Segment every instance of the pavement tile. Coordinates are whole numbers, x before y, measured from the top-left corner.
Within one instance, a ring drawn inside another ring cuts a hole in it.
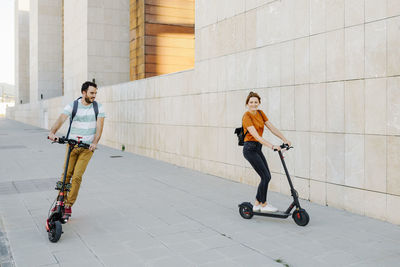
[[[16,248],[12,247],[12,250],[13,258],[16,264],[16,266],[22,266],[20,267],[29,266],[41,266],[45,265],[56,264],[58,263],[56,259],[55,258],[45,246],[33,246],[35,247],[30,247]]]
[[[222,260],[218,261],[210,262],[204,264],[200,264],[199,266],[206,267],[237,267],[241,266],[241,265],[230,260],[226,259],[227,260]]]
[[[168,248],[176,252],[177,253],[183,254],[187,253],[191,253],[202,250],[206,249],[207,247],[206,245],[202,243],[198,240],[191,240],[189,241],[184,241],[182,242],[169,245],[168,244]]]
[[[207,263],[226,259],[225,255],[224,255],[216,250],[212,249],[209,249],[205,250],[187,253],[183,254],[184,258],[197,265],[204,263]]]
[[[253,254],[251,255],[244,255],[244,256],[233,259],[231,260],[235,263],[240,265],[241,266],[271,266],[282,267],[283,265],[275,261],[275,260],[265,256],[261,254]]]
[[[144,266],[145,262],[138,256],[132,253],[126,252],[122,252],[124,253],[115,254],[103,255],[99,256],[99,260],[106,266],[115,267],[125,267],[140,266]]]
[[[143,249],[137,249],[130,251],[133,253],[137,255],[144,261],[148,261],[149,259],[153,260],[168,257],[169,257],[177,254],[173,252],[173,251],[162,245]]]
[[[151,260],[153,261],[146,262],[146,266],[157,267],[192,267],[196,266],[196,265],[190,262],[181,256],[170,256],[172,257],[161,258],[163,259]]]
[[[321,255],[313,257],[313,259],[317,261],[324,262],[326,266],[339,266],[337,265],[343,266],[355,263],[360,262],[362,259],[352,254],[350,250],[349,252],[337,250],[333,250],[325,253]]]

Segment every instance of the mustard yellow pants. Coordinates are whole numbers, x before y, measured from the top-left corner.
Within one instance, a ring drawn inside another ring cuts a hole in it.
[[[83,175],[90,160],[93,154],[93,152],[88,149],[82,148],[76,148],[71,151],[68,167],[66,179],[66,183],[71,183],[71,188],[70,192],[64,192],[65,196],[65,206],[72,206],[75,202],[77,198],[79,190]],[[68,144],[66,154],[63,171],[65,170],[65,166],[68,154],[69,146]],[[62,182],[64,175],[64,171],[61,177]]]

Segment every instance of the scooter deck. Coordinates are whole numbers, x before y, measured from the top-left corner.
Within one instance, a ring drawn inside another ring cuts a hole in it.
[[[280,211],[276,211],[278,212],[253,212],[254,215],[263,216],[271,217],[282,218],[286,218],[290,216],[291,214],[292,213],[287,213]]]

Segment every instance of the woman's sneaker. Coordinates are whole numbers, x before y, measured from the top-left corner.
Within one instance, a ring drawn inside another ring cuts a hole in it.
[[[273,206],[269,204],[263,207],[261,207],[261,212],[268,213],[272,212],[276,212],[279,210]]]
[[[259,205],[253,205],[253,212],[259,212],[261,208],[261,207],[260,203]]]

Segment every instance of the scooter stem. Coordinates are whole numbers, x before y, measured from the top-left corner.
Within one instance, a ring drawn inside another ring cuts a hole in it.
[[[285,163],[283,155],[281,151],[278,151],[279,155],[280,158],[286,174],[291,190],[295,189],[294,188],[291,180],[290,177],[288,170]]]
[[[284,159],[283,155],[281,151],[278,151],[279,155],[280,158],[284,169],[287,177],[288,182],[290,186],[291,191],[291,195],[293,196],[294,201],[291,206],[295,206],[300,207],[300,204],[299,204],[297,191],[295,190],[292,182],[286,165]]]
[[[66,165],[64,171],[64,176],[63,178],[61,192],[63,192],[64,193],[65,189],[65,184],[68,168],[70,156],[71,152],[72,152],[73,146],[69,145],[68,146],[68,152],[67,156]],[[62,194],[61,195],[61,199],[58,200],[63,201],[64,199],[64,194]]]

